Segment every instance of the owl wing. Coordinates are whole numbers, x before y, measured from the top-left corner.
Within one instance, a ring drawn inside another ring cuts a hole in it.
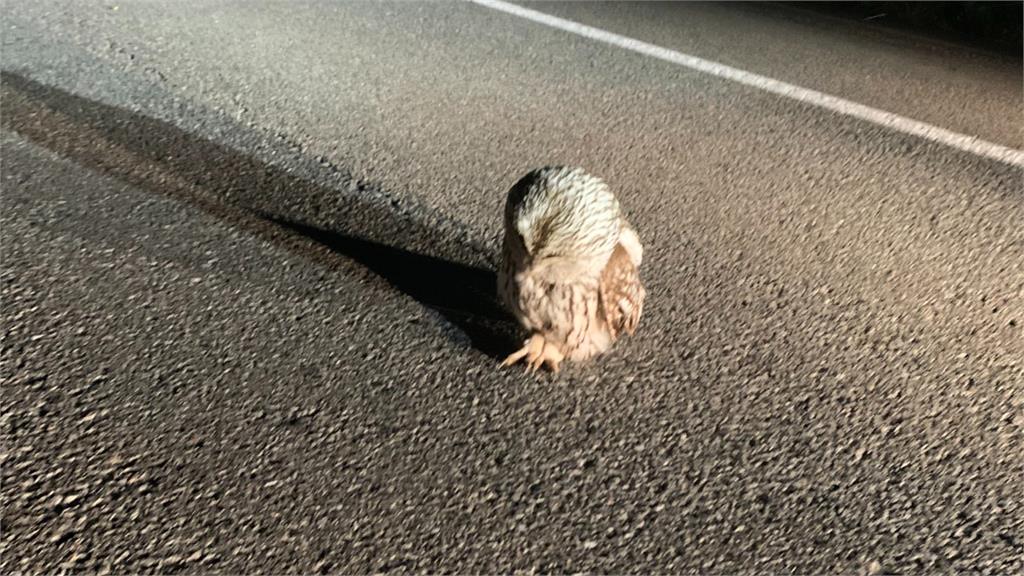
[[[602,272],[599,288],[601,312],[612,338],[616,339],[622,331],[633,334],[641,316],[645,291],[640,281],[638,269],[626,248],[620,243],[616,247]]]

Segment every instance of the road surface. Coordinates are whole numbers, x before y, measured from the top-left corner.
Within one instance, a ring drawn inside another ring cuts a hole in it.
[[[1021,168],[473,4],[296,2],[11,2],[4,4],[2,64],[2,418],[2,572],[226,573],[519,572],[789,573],[970,572],[1001,574],[1024,572],[1024,175]],[[1016,149],[1024,147],[1020,61],[788,8],[735,5],[530,5],[544,12]],[[496,366],[515,345],[513,325],[494,303],[493,283],[504,193],[530,167],[579,164],[611,183],[646,245],[643,275],[650,296],[639,332],[601,360],[542,377]]]

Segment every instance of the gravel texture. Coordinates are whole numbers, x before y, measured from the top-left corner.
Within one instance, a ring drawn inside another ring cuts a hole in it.
[[[1001,574],[1024,572],[1024,227],[1024,173],[1005,166],[469,5],[305,2],[101,3],[10,2],[5,5],[2,83],[2,344],[0,572],[228,573],[513,572],[797,573],[966,572]],[[648,304],[638,334],[598,361],[540,377],[496,365],[514,344],[512,323],[494,304],[493,271],[504,191],[526,169],[549,163],[580,164],[610,181],[644,241]],[[906,43],[818,31],[824,51],[847,41],[906,60],[908,77],[926,78],[931,70]],[[996,98],[957,121],[1013,124],[1021,109]],[[919,108],[930,114],[959,96],[937,77]],[[781,44],[797,39],[806,22],[773,16]],[[845,59],[808,60],[838,75]],[[740,42],[723,60],[741,61],[749,50]],[[1008,81],[994,65],[992,84]]]

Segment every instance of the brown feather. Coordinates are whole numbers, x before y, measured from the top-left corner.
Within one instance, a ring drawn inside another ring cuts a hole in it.
[[[637,268],[622,244],[618,244],[602,272],[599,289],[602,314],[613,340],[617,338],[622,331],[632,335],[637,327],[641,313],[645,292],[641,284]]]

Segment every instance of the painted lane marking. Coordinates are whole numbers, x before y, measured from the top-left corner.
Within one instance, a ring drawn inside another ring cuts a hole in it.
[[[838,97],[669,49],[499,0],[469,0],[473,3],[575,34],[692,69],[836,112],[970,153],[1024,168],[1024,151],[990,142]]]

